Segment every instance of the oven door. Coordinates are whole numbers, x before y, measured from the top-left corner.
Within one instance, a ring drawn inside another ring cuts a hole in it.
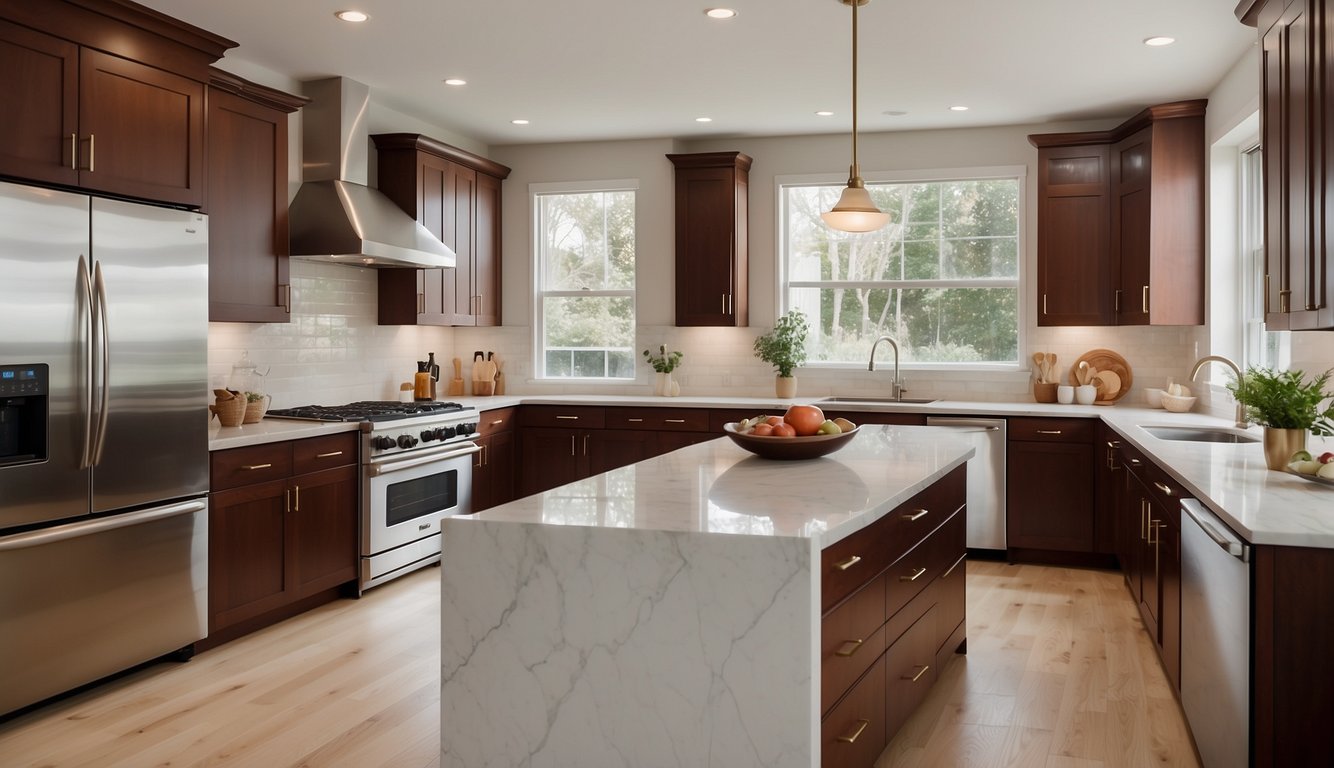
[[[405,456],[373,460],[367,466],[364,487],[362,546],[362,556],[375,555],[439,533],[441,517],[471,513],[472,456],[480,451],[480,447],[470,442],[461,442]]]

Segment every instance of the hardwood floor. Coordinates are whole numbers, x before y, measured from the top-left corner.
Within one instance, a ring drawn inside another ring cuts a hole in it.
[[[195,657],[189,664],[159,663],[0,724],[0,763],[6,767],[257,766],[433,768],[438,765],[438,570],[430,568],[371,591],[360,600],[339,601]],[[1183,718],[1118,573],[972,561],[968,565],[969,656],[953,658],[924,704],[880,757],[878,768],[945,766],[1011,766],[1027,768],[1198,766]]]

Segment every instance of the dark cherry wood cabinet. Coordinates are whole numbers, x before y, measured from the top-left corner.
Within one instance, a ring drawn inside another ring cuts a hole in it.
[[[1029,141],[1039,149],[1038,325],[1198,325],[1204,323],[1204,124],[1205,100],[1191,100],[1151,106],[1109,131],[1029,135]]]
[[[675,169],[675,325],[680,326],[748,326],[748,175],[753,159],[740,152],[667,154]]]
[[[46,2],[38,3],[4,0],[0,5],[0,64],[7,75],[0,84],[0,100],[15,117],[0,125],[0,176],[191,207],[202,206],[205,194],[205,85],[208,67],[235,43],[130,3]]]
[[[1181,609],[1180,500],[1187,495],[1184,488],[1136,448],[1123,445],[1120,450],[1124,460],[1125,490],[1122,498],[1125,545],[1129,551],[1122,564],[1132,596],[1136,601],[1146,629],[1157,647],[1164,670],[1175,688],[1180,688],[1181,632]]]
[[[1039,551],[1053,553],[1092,553],[1094,538],[1094,497],[1093,442],[1096,420],[1071,418],[1025,418],[1009,418],[1007,425],[1006,488],[1006,540],[1011,559],[1042,561]]]
[[[209,635],[201,646],[214,646],[338,597],[343,589],[354,588],[358,577],[359,491],[357,432],[219,451],[212,453],[209,528]]]
[[[501,181],[511,173],[509,168],[419,134],[380,134],[372,136],[378,150],[378,188],[457,253],[455,269],[382,269],[378,271],[379,324],[466,326],[493,326],[501,323]]]
[[[1121,442],[1120,435],[1100,421],[1095,434],[1094,449],[1094,537],[1093,548],[1096,553],[1120,556],[1118,523],[1119,507],[1124,470],[1120,454]]]
[[[513,500],[517,494],[518,441],[516,432],[517,408],[505,408],[481,412],[478,420],[480,437],[475,442],[483,449],[475,455],[472,479],[472,511],[480,511]]]
[[[209,215],[209,320],[216,322],[286,322],[290,319],[291,297],[288,257],[288,116],[309,100],[274,90],[215,69],[209,82],[208,103],[207,195],[204,206]]]

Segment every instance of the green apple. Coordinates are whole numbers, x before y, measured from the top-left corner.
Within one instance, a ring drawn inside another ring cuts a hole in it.
[[[818,426],[817,434],[828,435],[834,435],[841,434],[843,430],[841,429],[839,425],[832,420],[826,420]]]
[[[1302,462],[1308,462],[1313,460],[1312,454],[1305,450],[1300,450],[1295,452],[1290,459],[1289,463]]]

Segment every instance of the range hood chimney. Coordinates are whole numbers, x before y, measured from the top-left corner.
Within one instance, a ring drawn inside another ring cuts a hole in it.
[[[352,264],[361,266],[438,268],[455,266],[457,254],[380,192],[366,185],[368,164],[368,129],[366,125],[369,96],[368,86],[342,77],[304,82],[302,91],[312,100],[303,110],[303,182],[289,208],[291,258]]]

